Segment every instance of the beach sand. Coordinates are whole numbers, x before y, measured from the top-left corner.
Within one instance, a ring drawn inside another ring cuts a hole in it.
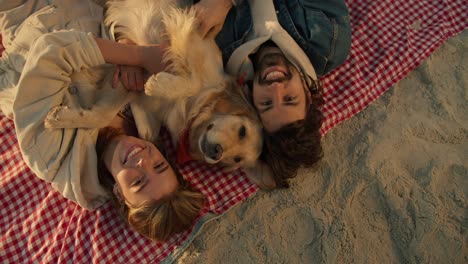
[[[334,128],[323,139],[324,157],[315,170],[301,170],[289,189],[266,192],[260,191],[252,197],[242,202],[218,219],[207,224],[181,257],[178,263],[468,263],[467,235],[468,155],[468,94],[468,31],[448,40],[416,69],[362,112]]]

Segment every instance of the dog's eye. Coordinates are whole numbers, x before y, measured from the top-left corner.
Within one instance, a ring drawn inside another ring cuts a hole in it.
[[[239,138],[241,139],[245,138],[246,134],[246,130],[245,126],[242,126],[239,130]]]
[[[238,163],[242,161],[242,158],[238,156],[234,158],[234,160],[237,164]]]

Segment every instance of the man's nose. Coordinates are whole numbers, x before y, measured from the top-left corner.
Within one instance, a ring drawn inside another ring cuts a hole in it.
[[[279,81],[276,81],[272,83],[271,82],[270,87],[273,89],[283,89],[284,87],[284,83]]]
[[[274,97],[275,97],[276,101],[280,100],[284,91],[284,87],[285,87],[283,83],[281,82],[275,82],[270,85],[270,88],[272,92]]]

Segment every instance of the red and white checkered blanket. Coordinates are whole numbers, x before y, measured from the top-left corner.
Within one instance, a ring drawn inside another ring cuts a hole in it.
[[[138,263],[157,262],[174,258],[191,240],[203,224],[215,215],[219,215],[257,191],[241,173],[223,174],[219,169],[192,162],[181,168],[182,173],[193,185],[207,195],[209,201],[203,217],[189,230],[173,237],[167,243],[153,243],[132,231],[123,224],[109,204],[93,212],[87,211],[62,197],[45,182],[36,177],[27,167],[22,160],[12,122],[0,113],[0,235],[0,263]],[[325,120],[322,130],[323,135],[339,123],[362,110],[419,64],[448,38],[464,30],[468,25],[468,2],[464,0],[430,0],[422,1],[400,0],[348,0],[353,31],[352,50],[346,63],[322,79],[325,89],[324,95],[326,102],[324,108]]]

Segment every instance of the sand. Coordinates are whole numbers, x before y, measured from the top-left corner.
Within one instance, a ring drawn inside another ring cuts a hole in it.
[[[416,69],[362,112],[337,126],[324,137],[323,142],[325,149],[324,157],[315,170],[301,170],[289,189],[258,193],[242,202],[217,220],[208,223],[179,260],[179,263],[468,263],[467,233],[468,155],[468,106],[467,102],[468,74],[468,31],[448,40]]]

